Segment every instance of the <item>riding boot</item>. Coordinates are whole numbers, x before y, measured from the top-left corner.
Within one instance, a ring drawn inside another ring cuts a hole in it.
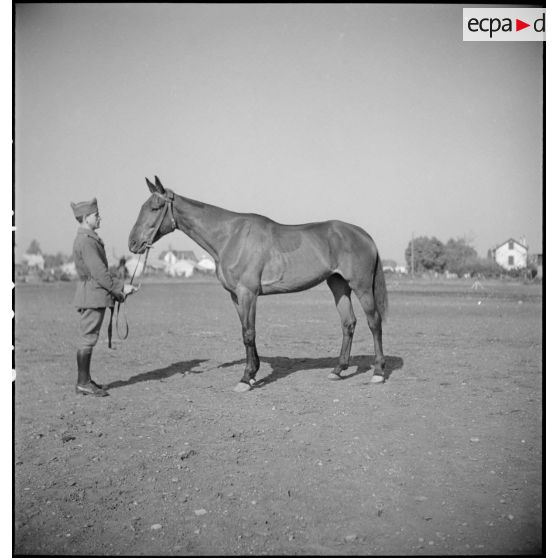
[[[84,359],[88,361],[84,367],[87,372],[87,377],[84,377],[85,384],[88,381],[95,386],[100,389],[106,389],[104,385],[99,384],[93,380],[90,376],[89,372],[90,368],[90,362],[92,354],[92,351],[88,351],[82,350],[84,351],[78,351],[78,383],[83,383],[79,379],[79,357],[80,359],[79,353],[82,352],[84,356]]]
[[[75,390],[77,394],[89,395],[93,395],[98,397],[107,396],[108,392],[91,380],[90,373],[90,365],[92,354],[92,350],[78,350],[77,354],[78,374],[78,379]]]

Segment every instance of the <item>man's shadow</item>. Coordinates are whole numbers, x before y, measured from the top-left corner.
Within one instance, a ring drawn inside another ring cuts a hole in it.
[[[271,373],[257,381],[254,387],[259,388],[301,371],[317,369],[333,369],[338,363],[338,357],[307,358],[271,357],[260,357],[260,361],[270,364],[271,369]],[[341,380],[345,380],[372,370],[373,366],[373,356],[369,355],[359,355],[350,357],[349,368],[353,368],[356,364],[357,369],[349,373],[343,372],[341,375]],[[402,357],[392,356],[385,356],[385,362],[384,377],[387,381],[394,371],[402,368],[404,363]],[[244,364],[246,359],[242,359],[222,364],[217,368],[226,368]]]
[[[178,362],[170,365],[166,367],[138,374],[129,378],[128,380],[118,380],[106,385],[106,389],[113,389],[134,384],[139,382],[163,380],[177,374],[182,374],[183,376],[188,373],[199,373],[199,371],[195,371],[193,370],[208,359],[194,359],[194,360]]]

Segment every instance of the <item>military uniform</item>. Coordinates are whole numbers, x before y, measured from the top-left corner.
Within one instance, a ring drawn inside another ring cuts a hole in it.
[[[79,280],[74,298],[74,304],[80,314],[80,340],[77,354],[78,372],[78,380],[75,392],[100,396],[109,395],[106,391],[92,380],[89,372],[92,351],[98,340],[100,330],[107,307],[113,307],[115,300],[122,301],[126,298],[123,292],[124,282],[110,274],[105,250],[103,242],[93,229],[80,225],[73,246],[73,256]],[[75,218],[85,218],[90,215],[98,212],[96,198],[88,202],[81,202],[77,204],[71,203]]]
[[[113,307],[115,300],[121,301],[125,298],[122,293],[124,282],[110,274],[103,242],[96,232],[85,227],[79,227],[73,246],[73,256],[79,280],[74,298],[74,304],[81,314],[80,327],[82,348],[91,348],[96,344],[106,308]]]

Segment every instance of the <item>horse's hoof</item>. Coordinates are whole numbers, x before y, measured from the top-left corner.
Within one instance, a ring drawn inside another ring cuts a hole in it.
[[[370,381],[370,383],[376,384],[385,382],[385,380],[384,376],[378,375],[374,374],[376,375],[373,375]]]
[[[340,375],[333,372],[330,372],[327,378],[334,381],[340,380],[342,379]]]
[[[252,390],[251,385],[247,384],[243,382],[239,382],[235,387],[234,390],[235,392],[240,393],[246,392]]]

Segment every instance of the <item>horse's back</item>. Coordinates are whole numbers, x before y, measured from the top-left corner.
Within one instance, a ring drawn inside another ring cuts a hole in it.
[[[378,251],[373,239],[365,230],[356,225],[338,220],[325,221],[294,225],[283,225],[272,221],[269,225],[269,230],[266,236],[270,252],[285,254],[293,253],[302,259],[317,260],[324,266],[332,270],[345,268],[349,265],[355,267],[359,261],[361,266],[374,267]]]

